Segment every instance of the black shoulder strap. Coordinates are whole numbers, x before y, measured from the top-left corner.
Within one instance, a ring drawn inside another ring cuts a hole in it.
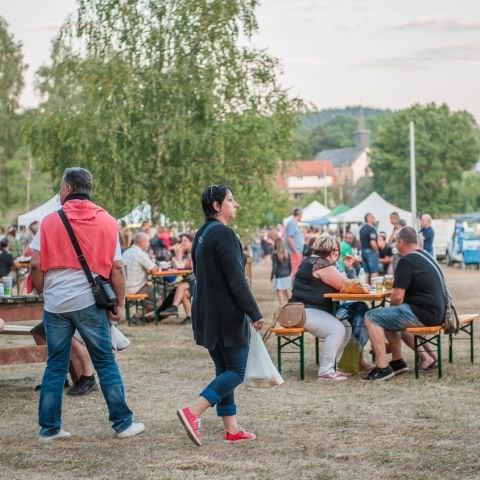
[[[78,259],[83,270],[92,289],[96,285],[92,274],[87,263],[77,239],[74,233],[70,223],[63,209],[57,211],[66,229],[71,241]]]
[[[410,254],[415,254],[420,256],[426,260],[433,267],[437,274],[440,280],[444,296],[447,304],[451,302],[452,297],[449,291],[447,286],[445,277],[440,267],[435,259],[431,255],[426,252],[420,250],[416,250]]]

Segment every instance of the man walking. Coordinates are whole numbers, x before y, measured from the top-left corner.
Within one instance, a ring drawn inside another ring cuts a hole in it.
[[[294,208],[291,220],[287,223],[286,230],[286,244],[287,250],[290,256],[292,271],[291,270],[292,279],[294,278],[297,272],[298,268],[302,261],[303,257],[304,237],[298,225],[302,218],[302,208]]]
[[[434,234],[435,236],[434,230],[432,226],[432,217],[428,214],[423,214],[420,221],[421,225],[420,233],[422,237],[423,243],[423,249],[427,252],[432,256],[434,256]]]
[[[44,321],[47,343],[48,359],[42,383],[39,407],[39,417],[40,431],[37,438],[43,442],[71,437],[70,433],[61,429],[61,415],[63,388],[69,364],[72,336],[77,328],[85,343],[99,377],[101,388],[109,410],[109,417],[117,438],[131,437],[144,431],[144,424],[132,422],[133,415],[126,403],[123,381],[112,351],[109,322],[106,309],[97,308],[90,285],[80,264],[67,231],[57,211],[45,217],[37,234],[32,242],[32,281],[36,291],[44,293]],[[122,309],[125,295],[125,280],[121,258],[117,222],[107,212],[93,203],[90,199],[92,188],[92,174],[87,170],[77,167],[65,169],[59,193],[64,212],[72,228],[93,276],[99,275],[110,280],[117,297],[117,309]],[[110,314],[110,319],[118,320],[118,314]]]

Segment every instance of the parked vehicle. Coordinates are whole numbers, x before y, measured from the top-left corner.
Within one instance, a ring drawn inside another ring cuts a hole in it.
[[[436,257],[439,261],[445,259],[449,241],[452,237],[452,232],[454,231],[455,223],[455,219],[452,218],[448,219],[433,219],[432,224],[433,229],[435,233],[434,238],[434,252]]]
[[[455,263],[459,263],[463,269],[468,265],[475,265],[480,269],[480,212],[463,215],[456,217],[454,231],[452,237],[448,243],[446,254],[446,259],[447,265],[451,266]]]

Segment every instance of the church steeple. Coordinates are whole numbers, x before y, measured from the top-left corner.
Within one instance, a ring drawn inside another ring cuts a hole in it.
[[[355,134],[355,147],[358,149],[364,149],[369,148],[369,132],[366,128],[364,114],[362,109],[359,116],[358,128]]]

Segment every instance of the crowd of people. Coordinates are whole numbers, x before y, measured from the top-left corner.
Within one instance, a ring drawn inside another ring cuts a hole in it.
[[[64,218],[56,212],[46,216],[40,225],[29,226],[30,238],[21,251],[32,258],[31,286],[44,295],[44,318],[40,326],[48,347],[48,359],[40,390],[38,439],[43,442],[70,437],[70,433],[62,429],[61,412],[63,389],[70,361],[76,357],[83,366],[84,372],[74,394],[83,394],[96,389],[95,368],[117,438],[128,438],[144,431],[145,425],[135,420],[126,402],[123,381],[112,350],[109,324],[120,321],[126,293],[147,294],[148,318],[178,315],[181,304],[185,312],[183,323],[191,323],[195,342],[207,350],[213,362],[216,375],[191,404],[177,410],[177,414],[190,439],[201,446],[200,417],[213,405],[224,424],[224,440],[231,443],[254,440],[256,436],[240,427],[236,417],[235,389],[244,379],[249,348],[250,328],[262,330],[263,318],[245,276],[245,251],[233,230],[228,226],[235,218],[239,206],[228,185],[211,185],[200,197],[206,221],[196,234],[157,227],[145,221],[135,233],[124,224],[119,228],[115,219],[91,201],[92,179],[90,172],[79,167],[65,170],[61,183],[60,196]],[[407,226],[394,211],[391,216],[392,233],[377,231],[375,216],[369,212],[357,235],[348,230],[339,235],[301,227],[302,209],[296,208],[287,226],[267,229],[249,247],[254,261],[271,261],[271,276],[280,306],[290,301],[304,303],[306,315],[305,330],[324,340],[318,375],[321,380],[336,381],[346,380],[350,374],[338,369],[338,363],[347,344],[354,338],[362,351],[369,339],[376,359],[376,366],[371,365],[359,354],[359,366],[372,381],[384,380],[408,370],[402,355],[402,341],[411,347],[413,340],[402,331],[407,325],[441,325],[444,316],[443,285],[431,253],[434,236],[429,215],[422,216],[420,233]],[[334,311],[331,299],[325,298],[326,293],[343,292],[350,279],[370,282],[381,274],[394,274],[390,306],[371,310],[362,302],[345,303]],[[170,293],[156,305],[150,277],[163,268],[185,269],[185,275],[176,275],[170,281]],[[17,234],[10,229],[1,241],[3,263],[10,265],[11,241]],[[430,369],[438,359],[426,345],[420,353],[420,370]],[[108,292],[103,282],[107,282],[113,294],[107,304],[98,291]],[[389,361],[386,344],[392,356]],[[0,318],[0,330],[5,326]]]
[[[305,330],[325,340],[320,361],[319,378],[334,381],[344,380],[350,375],[336,367],[352,335],[360,348],[359,367],[372,380],[385,380],[408,369],[401,356],[401,338],[408,347],[413,347],[413,337],[402,331],[408,326],[443,324],[445,304],[442,279],[435,268],[436,263],[432,255],[434,234],[430,216],[424,213],[421,218],[421,228],[418,233],[393,211],[390,217],[392,232],[377,231],[374,213],[367,213],[358,231],[358,239],[349,229],[341,235],[311,230],[304,231],[301,227],[302,211],[296,208],[283,232],[278,229],[270,231],[274,248],[271,253],[272,265],[271,275],[280,307],[288,301],[304,303],[306,315]],[[329,293],[346,291],[348,280],[358,278],[360,283],[371,283],[380,275],[393,275],[393,287],[390,307],[369,310],[364,302],[343,302],[333,315],[332,301],[323,295]],[[435,353],[427,345],[420,353],[420,370],[432,369],[437,361]],[[369,339],[377,361],[376,366],[370,365],[363,356],[363,349]],[[388,363],[385,345],[389,345],[393,359]]]

